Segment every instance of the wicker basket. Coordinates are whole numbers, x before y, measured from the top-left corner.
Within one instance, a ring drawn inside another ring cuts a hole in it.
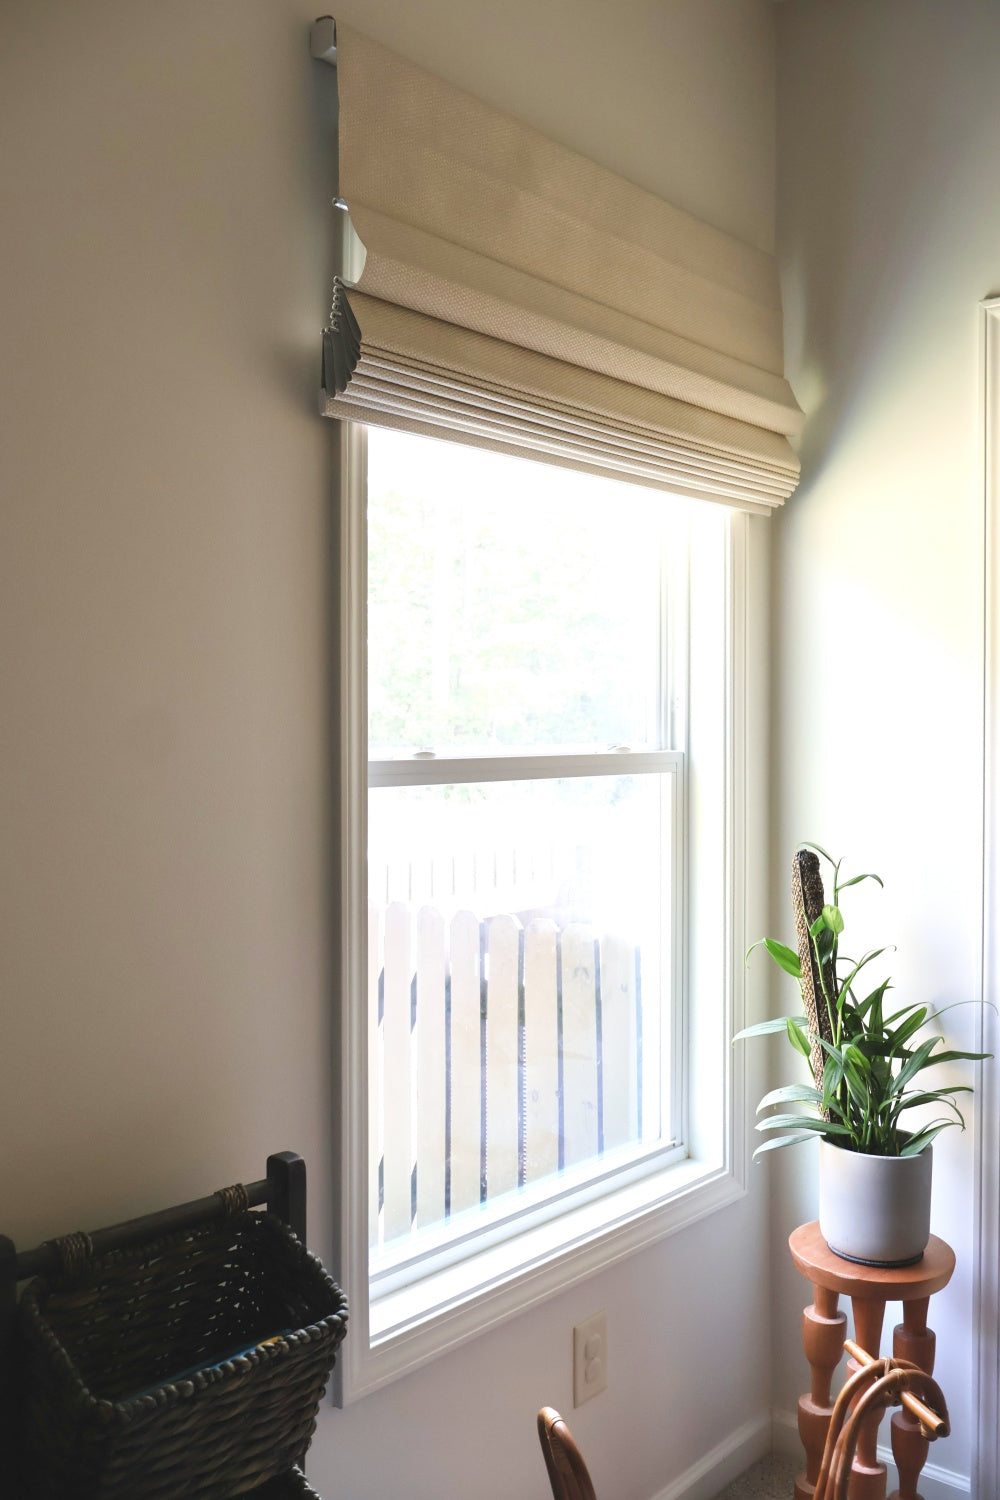
[[[289,1488],[314,1429],[317,1408],[346,1329],[346,1298],[327,1273],[281,1221],[269,1215],[244,1211],[194,1230],[102,1256],[78,1255],[83,1235],[62,1242],[64,1274],[30,1283],[21,1301],[19,1317],[25,1367],[21,1482],[26,1497],[39,1500],[226,1500],[274,1482],[273,1496],[312,1495],[312,1490]]]

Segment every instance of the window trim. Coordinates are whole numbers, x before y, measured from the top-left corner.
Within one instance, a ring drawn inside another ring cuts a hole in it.
[[[368,788],[366,659],[367,549],[365,517],[367,434],[361,425],[343,422],[334,425],[337,583],[335,714],[335,817],[340,851],[334,869],[339,946],[334,963],[340,999],[335,1045],[341,1107],[333,1189],[338,1276],[351,1306],[351,1331],[338,1364],[333,1399],[345,1407],[500,1322],[740,1198],[747,1189],[744,1062],[728,1045],[717,1049],[710,1065],[723,1073],[720,1143],[709,1159],[689,1155],[531,1229],[502,1246],[489,1246],[464,1260],[465,1275],[457,1277],[453,1268],[425,1281],[425,1306],[419,1317],[401,1293],[389,1329],[372,1335],[369,1296],[369,1131],[367,1060],[370,1045],[365,942],[367,887],[365,856]],[[728,948],[724,961],[723,1031],[728,1038],[743,1024],[747,873],[744,827],[747,804],[746,703],[749,544],[747,516],[731,512],[727,573],[727,671],[724,848]]]

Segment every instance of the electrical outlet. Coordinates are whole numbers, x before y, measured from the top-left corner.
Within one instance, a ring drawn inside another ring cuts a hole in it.
[[[602,1311],[573,1328],[573,1342],[574,1406],[578,1407],[605,1389],[607,1384],[607,1313]]]

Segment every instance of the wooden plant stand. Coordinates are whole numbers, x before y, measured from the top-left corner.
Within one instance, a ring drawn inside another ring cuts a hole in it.
[[[847,1329],[845,1313],[838,1308],[840,1294],[851,1297],[856,1342],[872,1356],[878,1357],[886,1301],[902,1301],[904,1320],[893,1329],[893,1357],[913,1362],[928,1374],[934,1372],[935,1336],[926,1324],[930,1296],[948,1284],[956,1265],[952,1247],[933,1235],[921,1260],[913,1266],[894,1268],[871,1267],[847,1261],[829,1249],[815,1221],[798,1227],[788,1241],[795,1267],[813,1284],[813,1303],[803,1311],[803,1344],[811,1372],[811,1388],[798,1402],[798,1426],[806,1457],[806,1471],[796,1479],[794,1500],[813,1500],[833,1405],[832,1378],[842,1356]],[[900,1481],[890,1500],[920,1500],[916,1486],[929,1449],[915,1418],[904,1407],[891,1417],[891,1446]],[[886,1500],[886,1469],[877,1456],[878,1418],[860,1434],[852,1470],[849,1500]],[[851,1374],[860,1366],[851,1358],[847,1368]]]

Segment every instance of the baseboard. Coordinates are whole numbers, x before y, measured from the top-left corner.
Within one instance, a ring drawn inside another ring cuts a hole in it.
[[[718,1493],[771,1450],[772,1424],[770,1415],[765,1413],[732,1432],[716,1445],[701,1459],[665,1488],[657,1493],[651,1500],[714,1500]]]
[[[774,1452],[800,1460],[804,1454],[798,1433],[797,1414],[775,1409],[772,1415],[772,1447]]]
[[[929,1461],[921,1472],[919,1486],[922,1500],[957,1500],[963,1496],[971,1496],[971,1483],[968,1477],[946,1469]],[[798,1435],[796,1414],[776,1410],[773,1415],[773,1451],[802,1458],[802,1448]],[[889,1475],[887,1488],[890,1492],[896,1486],[897,1478],[891,1450],[888,1445],[880,1444],[878,1450],[879,1459],[885,1464]]]

